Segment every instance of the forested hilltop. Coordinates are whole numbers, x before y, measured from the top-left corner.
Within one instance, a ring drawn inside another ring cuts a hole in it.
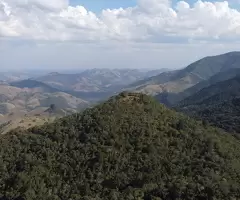
[[[121,93],[119,96],[113,97],[106,102],[93,108],[85,110],[82,114],[75,114],[59,120],[54,123],[26,130],[16,130],[0,138],[0,200],[7,200],[121,200],[173,200],[182,199],[187,200],[236,199],[240,198],[240,141],[231,135],[205,125],[168,109],[151,98],[143,94]]]

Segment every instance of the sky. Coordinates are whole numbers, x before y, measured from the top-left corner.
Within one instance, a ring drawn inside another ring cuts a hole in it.
[[[100,68],[172,68],[170,69],[181,68],[205,56],[215,55],[227,52],[240,50],[240,0],[222,1],[202,1],[190,0],[186,1],[168,0],[50,0],[0,0],[0,70],[14,70],[37,69],[58,70]]]

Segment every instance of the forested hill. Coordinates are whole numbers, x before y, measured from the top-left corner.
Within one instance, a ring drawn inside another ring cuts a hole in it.
[[[123,93],[102,104],[78,114],[67,117],[53,123],[27,130],[18,130],[1,137],[0,142],[0,199],[9,200],[23,199],[28,200],[113,200],[150,200],[195,199],[199,200],[220,199],[238,199],[240,195],[240,142],[232,136],[210,127],[204,127],[198,122],[169,110],[149,97],[141,94]]]
[[[211,85],[201,90],[195,94],[191,96],[180,102],[177,108],[181,111],[191,116],[197,117],[207,121],[214,125],[224,129],[231,132],[236,131],[234,132],[240,133],[240,74],[234,78]]]

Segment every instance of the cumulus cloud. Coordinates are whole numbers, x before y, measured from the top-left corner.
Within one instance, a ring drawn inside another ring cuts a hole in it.
[[[0,0],[0,36],[5,37],[13,37],[38,40],[71,41],[100,41],[107,40],[161,42],[172,42],[200,40],[217,40],[221,39],[225,40],[238,37],[240,36],[240,12],[230,7],[228,1],[214,3],[203,1],[198,1],[191,6],[186,1],[180,1],[174,6],[170,0],[138,0],[137,6],[124,9],[120,8],[103,10],[99,15],[85,9],[81,4],[74,7],[70,5],[68,0]]]
[[[152,67],[182,67],[201,57],[239,49],[240,25],[240,11],[231,7],[230,1],[197,1],[191,5],[185,1],[179,1],[174,5],[171,0],[137,0],[136,6],[127,8],[105,9],[99,13],[95,13],[87,9],[80,5],[72,6],[68,0],[0,0],[0,56],[1,54],[0,70],[12,68],[55,68],[57,69],[64,68],[116,67],[131,67],[135,68],[139,67],[143,68]]]

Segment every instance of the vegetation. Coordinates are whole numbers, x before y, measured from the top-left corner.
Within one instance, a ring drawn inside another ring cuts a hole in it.
[[[240,110],[240,75],[223,82],[219,82],[203,89],[191,96],[180,102],[176,109],[184,112],[189,115],[205,120],[219,127],[231,132],[236,132],[240,133],[240,114],[239,116]]]
[[[0,135],[2,134],[6,134],[10,131],[12,130],[21,128],[22,129],[27,129],[35,126],[44,125],[42,124],[53,122],[56,118],[57,120],[57,115],[50,116],[46,115],[41,115],[39,116],[28,116],[22,117],[22,116],[18,118],[14,118],[13,120],[5,121],[7,122],[0,123]]]
[[[51,104],[50,107],[51,112],[55,112],[56,110],[57,109],[55,104]]]
[[[233,78],[237,75],[240,75],[240,70],[239,68],[235,68],[231,69],[230,67],[230,69],[223,72],[220,72],[206,80],[202,81],[201,81],[197,84],[189,88],[188,88],[182,92],[178,93],[171,93],[167,92],[161,93],[154,97],[162,103],[168,106],[173,106],[177,104],[183,100],[195,94],[205,88],[215,84],[219,82],[225,81]]]
[[[189,200],[238,199],[240,195],[240,141],[232,136],[216,129],[200,123],[166,108],[149,97],[141,94],[123,93],[93,108],[86,110],[82,113],[66,117],[53,123],[27,130],[16,130],[0,138],[0,199],[9,200],[60,200],[64,199],[81,200],[169,200],[185,199]]]

